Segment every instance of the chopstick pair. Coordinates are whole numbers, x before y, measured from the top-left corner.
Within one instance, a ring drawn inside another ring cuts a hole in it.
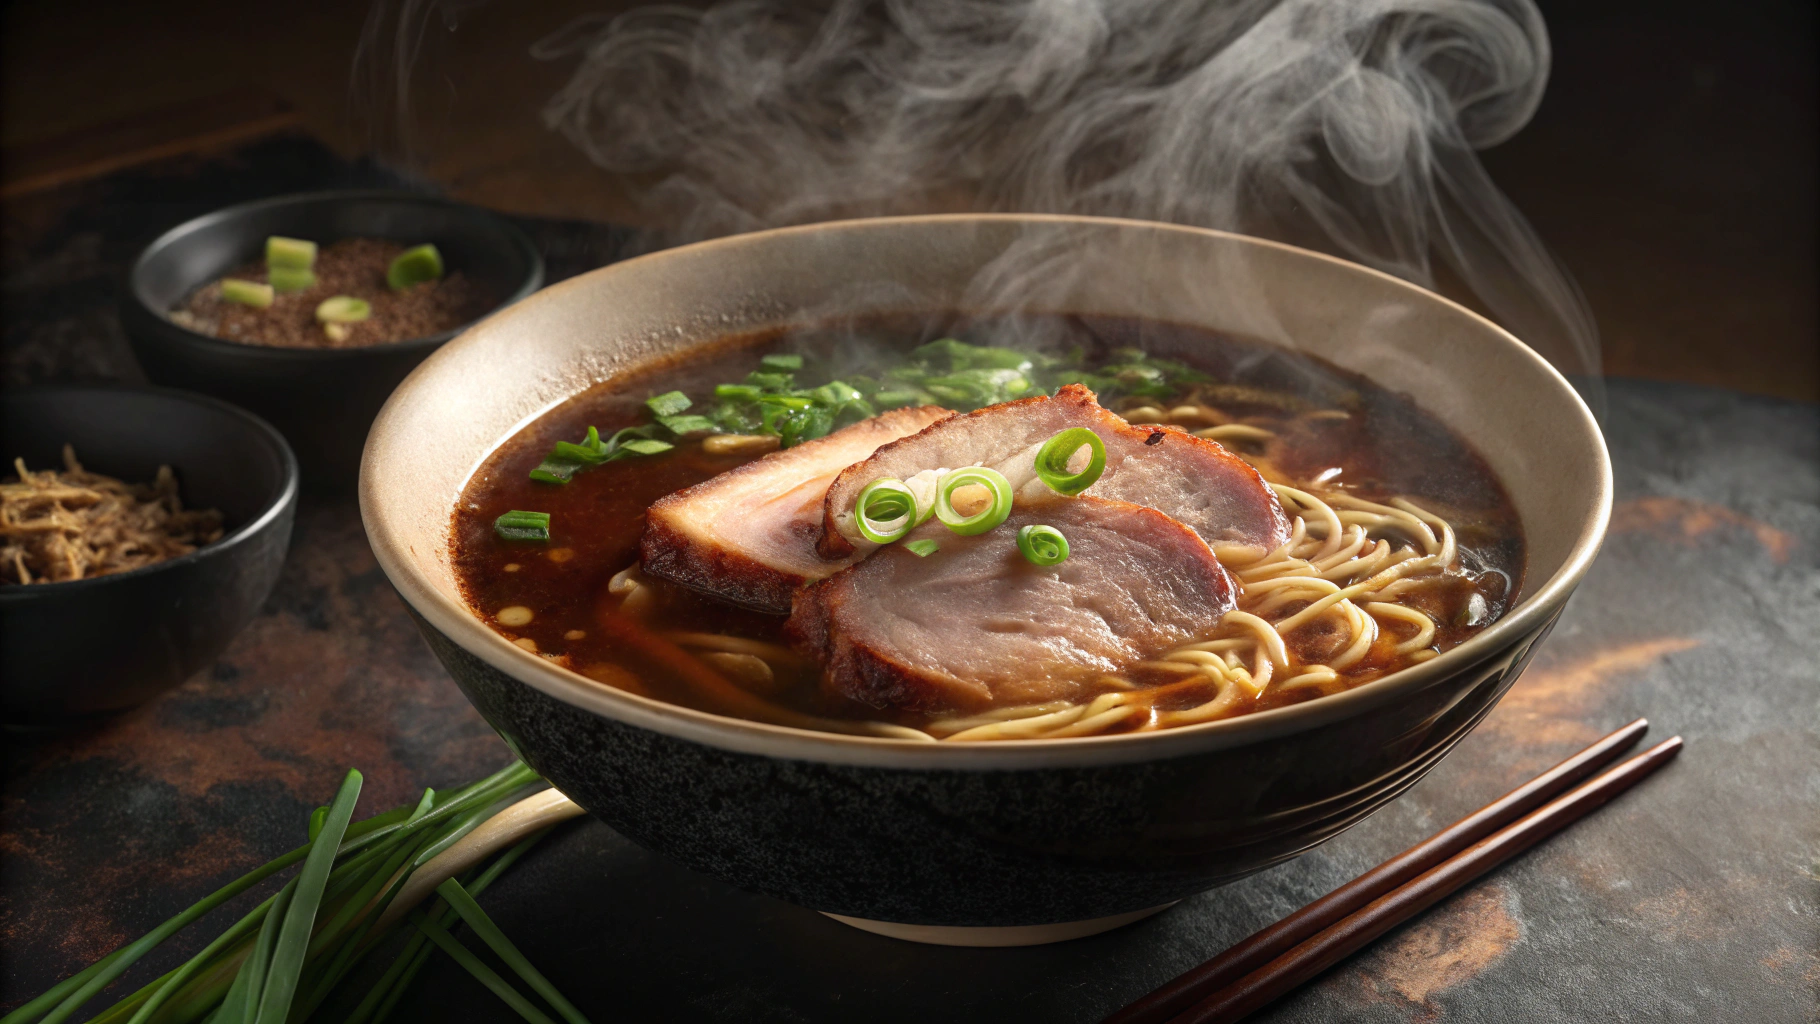
[[[1674,757],[1683,745],[1679,736],[1666,740],[1616,768],[1581,783],[1634,745],[1648,729],[1647,719],[1639,719],[1610,734],[1517,789],[1273,925],[1268,926],[1106,1018],[1104,1024],[1216,1024],[1239,1020],[1316,976],[1475,879],[1610,800]]]

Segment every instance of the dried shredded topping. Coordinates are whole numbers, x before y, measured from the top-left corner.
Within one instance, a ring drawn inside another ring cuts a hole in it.
[[[7,584],[62,582],[127,571],[186,554],[222,537],[222,517],[218,510],[184,510],[177,482],[169,466],[161,466],[150,484],[132,484],[84,469],[69,445],[63,446],[64,471],[28,472],[22,457],[13,460],[17,476],[0,483],[0,580]]]

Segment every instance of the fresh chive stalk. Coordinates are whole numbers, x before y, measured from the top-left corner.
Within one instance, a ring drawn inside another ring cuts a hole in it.
[[[274,235],[268,237],[266,244],[266,264],[269,271],[277,269],[311,271],[318,253],[317,243],[311,241]]]
[[[256,308],[269,308],[275,299],[275,289],[270,285],[240,279],[226,278],[221,281],[221,293],[224,300]]]
[[[437,922],[430,919],[420,911],[414,911],[409,915],[412,923],[461,966],[532,1024],[556,1024],[553,1020],[531,1003],[507,982],[453,937]]]
[[[312,842],[235,881],[164,924],[1,1018],[4,1024],[66,1020],[160,942],[220,904],[302,859],[303,872],[211,941],[197,955],[91,1019],[99,1024],[139,1024],[208,1018],[214,1024],[309,1019],[362,958],[370,954],[395,926],[375,927],[410,875],[407,866],[432,847],[446,848],[449,836],[465,835],[539,777],[519,762],[485,779],[441,793],[427,791],[419,801],[350,825],[360,777],[351,771],[334,803],[320,812]],[[370,1022],[394,1006],[433,948],[419,931],[350,1019]],[[477,895],[547,832],[546,828],[496,857],[484,871],[462,883],[468,895]],[[505,960],[571,1024],[582,1017],[519,955]],[[474,906],[432,913],[445,929],[473,916]],[[496,950],[505,938],[476,931]]]
[[[387,282],[390,288],[402,291],[414,285],[440,279],[444,272],[444,265],[439,250],[432,244],[423,244],[406,250],[390,262],[387,273]]]

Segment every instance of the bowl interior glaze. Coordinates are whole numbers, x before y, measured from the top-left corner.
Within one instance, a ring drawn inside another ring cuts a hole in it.
[[[606,717],[730,750],[850,764],[961,768],[1128,763],[1240,745],[1336,721],[1435,682],[1540,628],[1560,607],[1595,555],[1610,511],[1610,466],[1595,420],[1565,380],[1534,352],[1488,320],[1406,282],[1338,259],[1244,236],[1154,223],[1087,218],[967,215],[838,222],[729,238],[645,256],[564,282],[477,326],[427,360],[399,387],[374,424],[361,472],[361,510],[380,564],[419,616],[477,658],[556,699]],[[1470,641],[1428,662],[1343,694],[1241,718],[1141,735],[971,745],[964,750],[900,741],[822,734],[733,720],[652,701],[593,683],[513,646],[468,612],[459,595],[449,558],[450,512],[465,483],[489,452],[551,407],[619,373],[736,332],[866,312],[945,311],[988,313],[1007,309],[1152,318],[1226,332],[1308,352],[1410,397],[1477,448],[1509,491],[1528,536],[1528,567],[1522,601],[1510,614]]]

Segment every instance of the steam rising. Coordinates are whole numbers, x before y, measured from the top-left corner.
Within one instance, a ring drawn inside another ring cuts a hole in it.
[[[848,216],[970,210],[1096,214],[1160,220],[1246,232],[1327,251],[1432,287],[1441,265],[1470,287],[1492,314],[1569,374],[1598,374],[1596,330],[1575,285],[1481,167],[1473,151],[1506,140],[1530,119],[1542,96],[1551,54],[1540,14],[1529,0],[838,0],[814,6],[777,0],[729,0],[704,11],[662,6],[580,19],[532,47],[537,59],[578,61],[570,81],[548,102],[543,118],[605,170],[655,176],[647,199],[671,242]],[[403,0],[396,58],[405,65],[438,0]]]

